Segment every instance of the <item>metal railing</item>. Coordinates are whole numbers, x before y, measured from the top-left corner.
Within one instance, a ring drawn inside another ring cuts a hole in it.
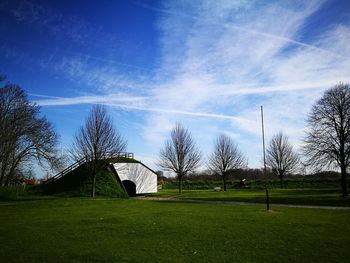
[[[111,158],[120,157],[129,158],[133,159],[134,158],[134,154],[133,153],[125,152],[121,152],[117,153],[117,154],[110,157]]]
[[[66,168],[52,177],[43,182],[45,184],[51,183],[63,177],[63,176],[77,168],[88,160],[88,158],[86,157],[84,157],[79,160]]]

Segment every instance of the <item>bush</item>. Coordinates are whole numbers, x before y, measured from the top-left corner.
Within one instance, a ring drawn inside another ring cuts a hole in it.
[[[0,201],[5,201],[14,200],[21,199],[19,198],[29,195],[23,186],[17,186],[15,187],[0,187]]]
[[[340,179],[336,178],[317,179],[313,178],[297,178],[293,179],[284,179],[284,187],[292,189],[299,188],[340,188]],[[223,188],[223,184],[222,180],[183,180],[182,186],[184,190],[199,190],[212,189],[219,186]],[[258,188],[263,188],[265,184],[269,188],[280,188],[280,180],[276,179],[270,180],[254,180],[246,181],[246,187],[253,189]],[[172,180],[163,181],[162,188],[165,189],[178,189],[178,181],[175,179],[170,179]],[[226,183],[227,189],[234,189],[241,188],[240,184],[240,180],[228,180]],[[350,188],[350,180],[348,180],[348,184]]]

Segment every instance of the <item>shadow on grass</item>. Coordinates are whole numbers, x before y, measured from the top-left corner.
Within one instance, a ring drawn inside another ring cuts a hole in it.
[[[273,204],[301,205],[332,206],[350,206],[350,197],[342,197],[339,192],[339,189],[269,189],[269,195],[270,203]],[[181,195],[177,194],[173,191],[166,190],[157,194],[153,195],[154,197],[167,198],[176,198],[186,200],[221,201],[247,202],[263,204],[266,202],[266,198],[265,191],[261,189],[241,189],[237,190],[231,190],[224,192],[216,192],[208,190],[194,190],[184,191]]]

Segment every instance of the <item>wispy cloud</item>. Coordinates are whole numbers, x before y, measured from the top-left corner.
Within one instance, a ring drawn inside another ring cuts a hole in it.
[[[300,142],[304,127],[304,121],[311,104],[320,96],[325,89],[334,85],[341,81],[350,81],[350,55],[346,41],[350,41],[349,26],[336,24],[317,35],[312,35],[312,25],[308,25],[308,19],[322,7],[323,1],[293,2],[275,2],[259,4],[249,1],[203,1],[194,5],[178,2],[168,1],[161,8],[145,7],[163,14],[159,22],[159,27],[162,32],[162,62],[158,76],[168,76],[171,71],[172,77],[153,90],[154,103],[161,108],[168,107],[186,112],[201,111],[213,111],[239,118],[235,120],[228,120],[224,123],[207,120],[196,121],[191,118],[182,120],[191,128],[197,139],[203,137],[202,133],[207,131],[213,137],[222,130],[230,130],[236,134],[242,134],[239,141],[247,147],[247,140],[253,142],[246,151],[250,156],[253,166],[259,164],[261,127],[259,105],[266,106],[267,135],[272,136],[274,132],[282,130],[291,137],[293,142]],[[177,120],[178,116],[148,115],[144,132],[145,136],[157,143],[164,138],[169,130],[169,124]],[[306,26],[310,33],[306,41],[302,41]],[[208,145],[207,141],[202,141],[201,145]],[[211,129],[212,125],[218,128]]]
[[[123,94],[113,94],[97,96],[87,96],[71,97],[67,98],[30,93],[31,96],[36,97],[47,98],[43,99],[33,100],[33,102],[40,106],[68,106],[84,104],[102,104],[122,109],[144,111],[164,113],[168,113],[176,115],[186,115],[196,117],[214,118],[232,120],[239,121],[243,119],[233,116],[228,115],[211,113],[205,112],[197,112],[185,111],[174,109],[143,106],[141,105],[149,104],[149,98],[145,97],[137,96],[131,96]]]
[[[168,113],[176,115],[187,115],[193,117],[199,117],[223,119],[232,120],[241,120],[241,118],[233,116],[228,115],[211,113],[203,112],[197,112],[185,111],[173,109],[167,109],[148,107],[140,107],[136,106],[119,104],[113,103],[108,103],[108,105],[120,108],[137,110],[144,111],[155,112],[164,113]]]
[[[53,65],[55,71],[64,74],[65,77],[75,82],[81,83],[90,87],[94,91],[103,92],[107,94],[118,92],[127,92],[133,94],[144,95],[146,90],[150,85],[144,81],[145,71],[136,68],[130,69],[130,67],[124,67],[107,62],[102,64],[102,65],[89,57],[73,56],[64,56],[61,60]]]
[[[147,98],[139,96],[132,96],[124,94],[110,94],[107,96],[105,95],[101,96],[83,96],[66,98],[58,97],[54,97],[48,96],[51,98],[46,99],[34,100],[35,103],[41,106],[63,106],[85,104],[101,104],[124,103],[129,103],[137,105],[142,105]],[[31,94],[32,96],[49,97],[41,95],[35,94]]]
[[[122,92],[123,96],[107,99],[103,96],[83,96],[72,98],[37,101],[43,105],[70,105],[80,103],[104,103],[123,110],[148,112],[144,117],[143,136],[153,146],[160,145],[175,121],[181,120],[189,126],[206,150],[210,148],[208,141],[222,131],[235,134],[238,141],[245,146],[254,166],[258,165],[260,161],[259,141],[261,136],[260,105],[264,105],[266,112],[266,133],[268,138],[281,129],[291,137],[292,141],[298,144],[303,134],[305,118],[312,102],[316,100],[325,89],[334,85],[340,81],[349,82],[350,62],[350,52],[348,43],[350,39],[350,28],[346,25],[335,24],[317,35],[312,35],[312,26],[307,23],[308,19],[322,7],[323,1],[310,1],[285,4],[281,2],[260,4],[258,9],[253,1],[204,1],[194,4],[186,2],[168,1],[157,7],[135,3],[162,15],[158,21],[158,27],[162,34],[159,41],[161,49],[161,62],[155,77],[137,78],[134,71],[122,75],[108,64],[103,67],[97,66],[88,59],[66,58],[57,67],[73,79],[77,79],[106,93]],[[309,27],[307,41],[302,40],[305,27]]]
[[[222,132],[232,135],[249,157],[251,166],[259,166],[261,158],[261,140],[260,105],[264,105],[267,139],[280,130],[287,134],[296,145],[300,144],[304,129],[306,116],[313,102],[322,95],[324,90],[340,82],[350,82],[350,24],[339,20],[318,31],[314,29],[319,26],[311,21],[323,7],[325,1],[254,1],[250,0],[230,1],[181,1],[164,1],[155,6],[132,0],[136,6],[155,13],[158,18],[156,24],[159,35],[157,50],[160,55],[154,68],[134,64],[127,59],[123,60],[109,55],[114,53],[114,48],[120,46],[128,47],[128,43],[76,16],[64,17],[56,10],[26,1],[19,1],[22,5],[11,11],[17,22],[40,27],[52,36],[59,36],[76,45],[92,48],[109,47],[104,50],[99,49],[101,56],[81,51],[51,47],[49,57],[41,64],[76,84],[70,98],[44,97],[35,100],[41,106],[63,106],[100,103],[105,104],[125,112],[136,111],[142,115],[138,122],[145,143],[149,148],[143,148],[143,154],[149,156],[155,154],[175,122],[180,121],[190,128],[204,152],[210,151],[211,143],[215,136]],[[7,46],[1,47],[10,57],[13,51]]]

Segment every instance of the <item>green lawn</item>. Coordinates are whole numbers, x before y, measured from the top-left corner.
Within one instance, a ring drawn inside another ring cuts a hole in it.
[[[0,202],[0,262],[319,262],[346,262],[350,257],[350,210],[315,209],[276,207],[270,212],[266,212],[263,206],[241,206],[218,204],[173,203],[130,199],[121,200],[115,199],[100,200],[80,199],[59,199],[43,200]]]
[[[350,197],[342,198],[338,189],[269,189],[269,196],[271,204],[286,204],[309,205],[343,206],[350,206]],[[265,189],[231,189],[225,192],[224,191],[216,192],[213,190],[184,190],[181,196],[176,189],[162,189],[158,193],[151,195],[157,197],[171,197],[183,199],[210,200],[236,201],[264,203],[266,199]]]

